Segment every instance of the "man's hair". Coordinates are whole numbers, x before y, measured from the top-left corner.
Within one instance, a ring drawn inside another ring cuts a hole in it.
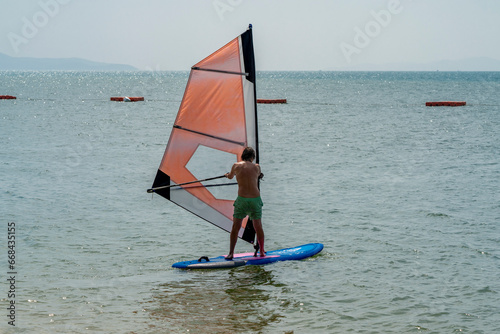
[[[252,162],[255,158],[256,157],[255,150],[251,147],[246,147],[242,153],[241,155],[241,159],[245,161],[249,161]]]

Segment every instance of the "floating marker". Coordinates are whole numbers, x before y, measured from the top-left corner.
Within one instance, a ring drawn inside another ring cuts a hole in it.
[[[257,99],[257,101],[255,102],[262,104],[285,104],[287,103],[287,99]]]
[[[426,106],[449,106],[453,107],[458,106],[465,106],[467,102],[463,101],[441,101],[439,102],[426,102]]]
[[[124,102],[131,102],[144,101],[144,97],[128,97],[124,96],[126,97],[111,97],[110,99],[111,101]]]

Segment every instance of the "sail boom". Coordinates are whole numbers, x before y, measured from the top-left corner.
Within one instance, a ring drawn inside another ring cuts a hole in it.
[[[235,182],[231,182],[233,183],[222,183],[207,185],[197,185],[191,186],[191,185],[183,187],[179,186],[180,187],[171,188],[172,191],[184,189],[197,188],[202,187],[206,188],[215,187],[234,186],[238,184]]]

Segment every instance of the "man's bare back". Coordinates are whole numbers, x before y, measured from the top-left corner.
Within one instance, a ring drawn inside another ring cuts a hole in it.
[[[260,192],[258,186],[258,179],[261,174],[261,170],[259,165],[249,161],[242,161],[234,164],[230,172],[226,176],[231,180],[235,175],[238,185],[238,196],[247,198],[251,198],[260,197]]]

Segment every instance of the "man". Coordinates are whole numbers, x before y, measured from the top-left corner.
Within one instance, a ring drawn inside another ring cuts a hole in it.
[[[258,186],[258,182],[263,176],[259,165],[254,163],[255,155],[254,149],[250,147],[246,147],[241,156],[242,161],[235,163],[232,167],[230,172],[225,174],[228,179],[232,179],[235,175],[238,185],[238,196],[234,203],[233,224],[230,236],[230,249],[229,253],[225,258],[229,260],[233,259],[235,246],[237,242],[239,232],[243,220],[247,215],[252,219],[254,228],[257,236],[257,240],[260,250],[260,256],[265,256],[264,245],[264,233],[261,222],[263,202],[260,197],[260,192]]]

